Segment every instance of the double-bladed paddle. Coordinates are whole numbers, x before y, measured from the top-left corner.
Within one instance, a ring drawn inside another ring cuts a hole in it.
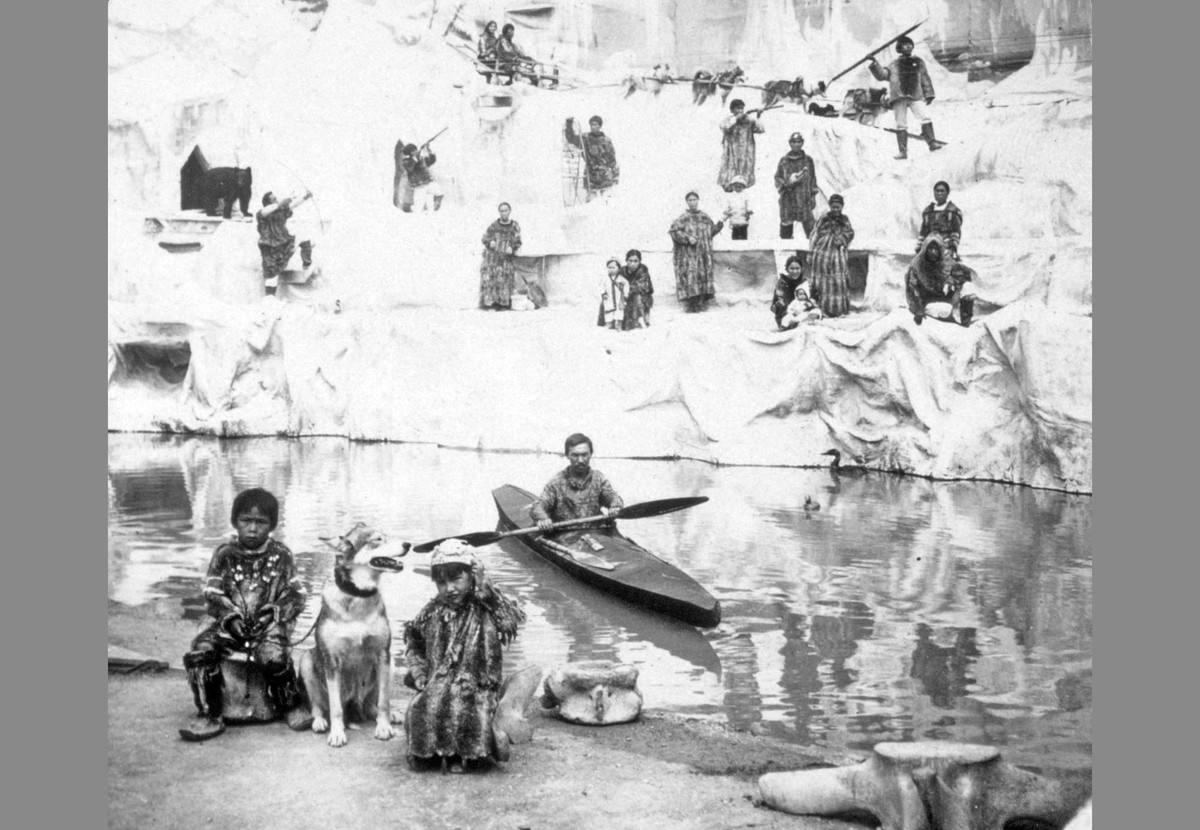
[[[709,501],[707,496],[698,496],[654,500],[638,503],[621,508],[616,518],[623,519],[638,519],[662,515],[688,508]],[[458,534],[429,541],[413,546],[410,550],[420,553],[428,552],[442,542],[451,539],[458,539],[473,547],[483,546],[508,537],[543,533],[536,525],[506,532],[496,531],[487,531]],[[609,518],[605,513],[593,516],[556,522],[551,526],[550,531],[603,521]],[[389,557],[376,557],[382,559],[389,559]],[[375,564],[373,557],[371,564]]]

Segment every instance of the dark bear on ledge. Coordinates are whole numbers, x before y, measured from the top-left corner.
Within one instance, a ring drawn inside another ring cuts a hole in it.
[[[217,167],[204,172],[200,186],[203,208],[205,213],[210,216],[217,215],[219,203],[223,202],[222,216],[226,219],[231,218],[233,205],[236,200],[244,217],[252,216],[248,209],[251,197],[252,175],[251,168]]]

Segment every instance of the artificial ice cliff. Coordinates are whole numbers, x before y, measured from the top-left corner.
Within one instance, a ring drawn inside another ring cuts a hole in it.
[[[154,5],[110,2],[108,428],[219,434],[320,434],[491,449],[560,451],[563,435],[582,428],[608,456],[691,457],[726,464],[815,465],[834,446],[872,467],[939,477],[990,479],[1084,492],[1092,491],[1091,71],[1054,48],[1055,17],[1075,7],[1047,0],[1032,19],[1040,39],[1030,64],[1000,81],[971,82],[941,67],[921,44],[939,95],[931,111],[946,148],[934,155],[914,141],[908,162],[895,162],[893,135],[843,119],[818,118],[792,104],[764,115],[749,241],[717,236],[717,304],[706,314],[685,316],[675,302],[667,228],[692,188],[715,218],[725,202],[715,183],[720,151],[720,102],[694,107],[686,83],[624,97],[623,66],[569,77],[558,91],[516,87],[512,113],[499,121],[482,119],[476,105],[485,84],[440,35],[448,24],[406,4],[331,2],[314,28],[312,14],[230,0],[193,4],[192,16],[176,18]],[[766,307],[783,258],[771,175],[792,131],[803,132],[824,193],[841,192],[857,234],[852,249],[861,264],[853,314],[780,335]],[[312,191],[316,196],[290,223],[297,236],[316,238],[317,277],[264,300],[253,223],[179,212],[179,170],[194,145],[222,163],[253,167],[255,208],[263,192]],[[965,214],[961,255],[979,273],[976,322],[968,328],[928,321],[918,328],[904,308],[903,281],[921,213],[940,178]],[[548,308],[501,314],[475,310],[481,235],[500,200],[510,201],[524,236],[520,274],[545,288]],[[601,113],[621,164],[621,183],[608,200],[564,208],[560,167],[560,125]],[[621,333],[595,327],[598,284],[606,259],[640,247],[657,286],[652,328]],[[392,206],[392,151],[397,138],[418,142],[449,126],[435,146],[446,204],[437,214],[403,214]],[[879,4],[897,31],[921,17],[925,3]],[[828,77],[841,66],[777,66],[775,77]],[[874,44],[854,42],[846,30],[839,50],[856,56]],[[863,71],[846,77],[846,88],[871,85]],[[757,105],[758,91],[741,88],[735,94]]]

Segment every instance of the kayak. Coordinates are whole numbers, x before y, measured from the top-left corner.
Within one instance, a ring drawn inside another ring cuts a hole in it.
[[[624,536],[611,524],[569,529],[546,535],[531,535],[515,537],[542,557],[579,579],[633,603],[671,616],[696,626],[713,627],[721,621],[720,604],[710,593],[684,572]],[[505,485],[492,492],[499,514],[499,525],[501,530],[514,530],[534,526],[529,510],[537,498],[534,494],[513,485]]]

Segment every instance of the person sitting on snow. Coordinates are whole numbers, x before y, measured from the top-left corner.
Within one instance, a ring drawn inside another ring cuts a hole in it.
[[[788,330],[794,328],[803,322],[819,320],[824,316],[819,305],[810,294],[810,287],[806,281],[801,260],[795,254],[787,259],[784,273],[778,276],[770,309],[780,330]]]
[[[916,324],[920,325],[925,317],[929,316],[948,322],[953,322],[953,311],[957,307],[961,325],[969,326],[972,319],[976,293],[973,284],[975,271],[946,255],[946,243],[938,233],[931,233],[926,238],[906,273],[906,302]]]
[[[533,83],[537,83],[537,74],[532,71],[533,61],[532,57],[526,54],[514,41],[515,33],[515,26],[507,22],[502,29],[501,35],[495,46],[495,52],[499,74],[504,74],[509,76],[508,84],[521,75],[523,68]]]

